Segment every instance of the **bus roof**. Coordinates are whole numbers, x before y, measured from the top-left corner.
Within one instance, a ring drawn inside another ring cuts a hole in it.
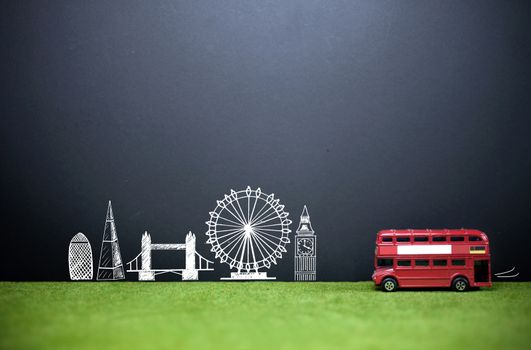
[[[461,228],[463,229],[390,229],[382,230],[377,233],[377,236],[386,235],[394,236],[395,235],[449,235],[465,235],[463,236],[472,235],[487,235],[483,232],[475,229],[467,229]]]

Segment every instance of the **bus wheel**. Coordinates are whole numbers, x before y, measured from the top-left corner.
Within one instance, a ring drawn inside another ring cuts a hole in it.
[[[385,278],[382,283],[382,290],[386,292],[391,292],[396,291],[396,290],[398,286],[396,280],[392,278]]]
[[[468,280],[462,277],[458,277],[456,278],[455,278],[452,284],[453,289],[458,292],[463,292],[467,290],[468,290],[469,286]]]

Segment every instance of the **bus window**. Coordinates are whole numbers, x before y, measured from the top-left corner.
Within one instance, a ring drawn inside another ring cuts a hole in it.
[[[426,236],[416,236],[415,238],[414,236],[414,241],[417,242],[426,242],[428,241],[428,237]]]
[[[441,259],[435,259],[437,260],[433,260],[433,265],[436,266],[447,266],[447,260]]]
[[[415,260],[415,266],[428,266],[429,264],[428,260]]]
[[[433,242],[444,242],[446,241],[446,237],[444,236],[433,236],[432,239]]]
[[[389,267],[393,266],[393,259],[377,259],[377,266],[382,267]]]
[[[465,266],[465,260],[463,259],[455,259],[457,260],[452,260],[452,265],[455,266]]]
[[[410,242],[410,237],[406,236],[398,236],[397,238],[396,236],[396,241],[399,242]]]
[[[464,241],[464,236],[451,236],[450,240],[454,242],[460,242]]]
[[[411,266],[411,261],[409,260],[398,260],[397,263],[398,266]]]
[[[382,237],[382,242],[392,242],[392,237]]]
[[[482,241],[481,237],[479,236],[473,235],[475,236],[470,236],[468,237],[469,241]]]

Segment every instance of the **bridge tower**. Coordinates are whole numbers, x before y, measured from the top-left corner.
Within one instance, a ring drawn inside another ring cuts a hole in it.
[[[151,257],[151,252],[152,248],[151,237],[149,233],[147,231],[142,235],[141,244],[141,261],[142,271],[139,272],[139,281],[155,281],[155,274],[152,270]]]
[[[195,255],[196,257],[196,239],[195,235],[191,231],[186,235],[185,244],[185,256],[186,254],[185,269],[182,273],[182,280],[198,280],[198,271],[196,268]]]

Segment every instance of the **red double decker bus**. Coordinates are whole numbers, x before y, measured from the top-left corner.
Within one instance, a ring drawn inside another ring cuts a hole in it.
[[[491,287],[490,258],[489,240],[486,234],[480,231],[463,229],[455,230],[427,230],[383,230],[377,233],[375,256],[375,270],[372,276],[373,281],[385,291],[390,292],[395,291],[398,287],[411,288],[436,287],[450,287],[459,292],[465,291],[472,287]]]

